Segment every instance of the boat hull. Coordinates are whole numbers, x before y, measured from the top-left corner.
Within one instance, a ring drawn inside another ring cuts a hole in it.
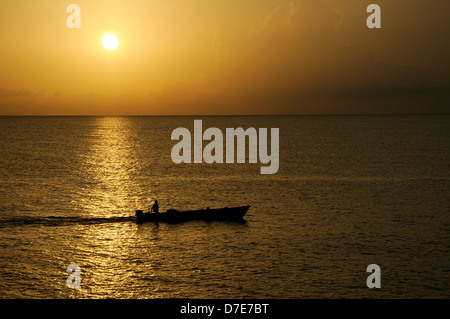
[[[240,206],[242,207],[222,208],[217,209],[195,210],[186,211],[168,210],[167,212],[159,213],[145,213],[141,210],[136,211],[137,223],[150,222],[156,222],[177,223],[196,220],[215,221],[242,221],[250,206]]]

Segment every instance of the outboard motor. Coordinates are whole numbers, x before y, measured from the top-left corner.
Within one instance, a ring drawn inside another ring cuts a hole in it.
[[[136,214],[137,220],[138,223],[142,223],[143,221],[144,214],[142,210],[136,210]]]

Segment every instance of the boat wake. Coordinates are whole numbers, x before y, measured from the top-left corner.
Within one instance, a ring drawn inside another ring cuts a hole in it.
[[[55,216],[37,217],[25,216],[16,217],[0,219],[0,228],[19,226],[31,225],[51,226],[80,225],[87,225],[109,223],[131,222],[135,222],[136,218],[132,216],[128,217],[125,216],[121,217],[71,217]]]

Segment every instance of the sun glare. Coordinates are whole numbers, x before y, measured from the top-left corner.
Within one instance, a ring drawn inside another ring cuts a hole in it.
[[[119,43],[117,37],[111,34],[110,34],[103,36],[102,42],[103,46],[108,50],[115,50],[117,47]]]

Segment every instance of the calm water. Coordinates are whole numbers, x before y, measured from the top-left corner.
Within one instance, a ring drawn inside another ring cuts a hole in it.
[[[0,298],[413,298],[450,298],[450,116],[287,116],[283,117],[0,117]],[[174,164],[169,156],[174,142],[170,140],[171,131],[179,126],[192,129],[195,118],[203,119],[203,127],[280,127],[280,171],[274,175],[259,175],[260,164]],[[129,218],[135,210],[150,207],[151,199],[159,199],[160,210],[252,205],[244,224],[220,222],[192,222],[181,224],[137,224]],[[374,263],[380,265],[382,288],[370,290],[366,285],[366,266]],[[81,290],[66,288],[67,266],[74,263],[81,267]]]

